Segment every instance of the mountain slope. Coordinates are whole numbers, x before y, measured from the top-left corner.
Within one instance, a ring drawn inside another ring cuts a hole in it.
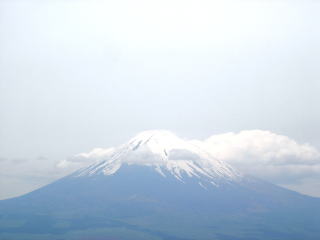
[[[166,131],[148,131],[140,134],[107,155],[104,160],[76,172],[45,187],[20,197],[0,202],[0,239],[152,239],[209,239],[227,240],[232,239],[277,239],[282,240],[319,239],[320,233],[318,226],[320,222],[320,201],[241,174],[226,164],[213,158],[204,151]]]

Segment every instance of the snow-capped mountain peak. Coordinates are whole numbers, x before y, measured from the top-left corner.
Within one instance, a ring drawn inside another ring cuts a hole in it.
[[[125,144],[115,148],[106,155],[103,160],[77,172],[75,176],[89,176],[98,174],[111,175],[116,173],[124,164],[131,165],[139,165],[151,167],[164,177],[172,175],[176,178],[182,181],[184,177],[195,177],[205,179],[215,185],[219,179],[235,180],[239,179],[241,175],[225,163],[214,158],[204,150],[195,145],[190,141],[179,138],[174,134],[165,130],[153,130],[139,133]]]
[[[193,154],[201,155],[204,158],[209,158],[208,154],[194,145],[189,141],[181,139],[171,132],[166,130],[152,130],[150,131],[145,131],[140,133],[133,138],[128,142],[127,147],[133,151],[137,151],[139,152],[144,151],[148,151],[156,155],[161,156],[161,160],[164,161],[173,160],[174,156],[177,151],[188,151],[190,155],[189,157]]]

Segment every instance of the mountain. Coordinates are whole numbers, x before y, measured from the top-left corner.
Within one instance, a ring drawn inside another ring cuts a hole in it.
[[[164,177],[171,176],[183,182],[186,176],[190,178],[195,177],[209,183],[215,185],[220,181],[238,181],[242,176],[225,163],[214,158],[197,146],[188,141],[184,141],[168,131],[146,131],[139,134],[124,145],[109,153],[106,160],[92,165],[73,174],[74,177],[82,177],[102,174],[107,176],[113,174],[119,170],[122,166],[126,165],[133,166],[131,165],[147,166],[154,170]]]
[[[139,134],[123,145],[106,154],[103,160],[95,163],[53,183],[20,197],[0,201],[0,240],[32,239],[69,240],[133,240],[137,239],[174,240],[279,240],[318,240],[320,236],[320,199],[306,196],[240,173],[227,164],[215,158],[190,141],[186,141],[167,131],[147,131]]]

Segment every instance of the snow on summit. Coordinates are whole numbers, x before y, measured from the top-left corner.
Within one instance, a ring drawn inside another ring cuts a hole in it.
[[[225,163],[214,158],[205,151],[191,142],[180,138],[171,132],[164,130],[152,130],[150,131],[144,131],[138,134],[127,142],[127,143],[108,151],[101,149],[100,152],[106,153],[100,161],[86,168],[80,170],[75,174],[78,176],[88,176],[98,174],[110,175],[114,174],[120,169],[123,164],[132,165],[138,165],[147,166],[153,168],[156,172],[164,177],[171,175],[178,179],[183,181],[183,177],[194,177],[206,179],[212,181],[215,179],[237,180],[241,175]],[[98,154],[97,150],[91,154]]]

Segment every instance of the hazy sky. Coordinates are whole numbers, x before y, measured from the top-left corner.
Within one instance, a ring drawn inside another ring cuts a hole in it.
[[[203,139],[215,134],[254,129],[268,130],[295,140],[302,144],[309,143],[320,150],[320,93],[320,2],[315,0],[179,0],[145,1],[53,0],[0,0],[0,163],[7,161],[7,175],[0,176],[2,192],[0,198],[17,192],[29,189],[41,180],[26,176],[22,178],[8,172],[20,161],[46,161],[49,165],[78,153],[89,151],[96,147],[107,147],[120,144],[140,131],[148,129],[168,129],[184,137]]]

